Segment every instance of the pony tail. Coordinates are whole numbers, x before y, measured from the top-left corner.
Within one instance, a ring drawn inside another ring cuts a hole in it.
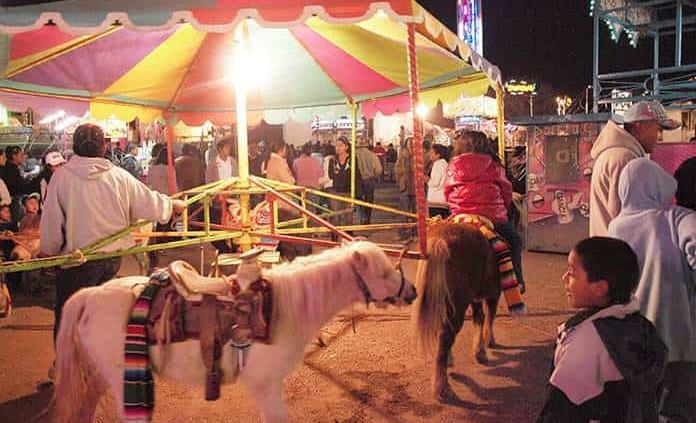
[[[89,360],[80,342],[78,327],[84,311],[86,303],[93,289],[88,288],[78,291],[64,305],[60,326],[61,327],[56,340],[56,359],[55,363],[56,375],[54,387],[54,393],[49,408],[54,408],[54,421],[58,423],[75,421],[81,410],[88,395],[90,374]]]
[[[431,238],[428,243],[428,260],[421,261],[418,271],[417,280],[417,290],[418,294],[415,309],[415,322],[418,335],[418,343],[422,352],[431,353],[435,350],[442,324],[448,322],[447,309],[452,306],[451,294],[448,288],[447,279],[446,264],[450,257],[450,252],[446,240],[439,238]]]

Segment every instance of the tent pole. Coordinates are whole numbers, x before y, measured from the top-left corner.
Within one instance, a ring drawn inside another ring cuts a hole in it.
[[[168,175],[168,183],[170,196],[176,193],[176,180],[174,164],[173,153],[173,147],[175,136],[175,129],[174,127],[176,119],[173,113],[166,113],[167,120],[167,135],[166,139],[167,147]]]
[[[415,23],[408,23],[408,56],[410,87],[410,93],[411,109],[413,117],[413,124],[414,140],[413,147],[414,174],[418,222],[417,226],[419,239],[419,247],[421,254],[426,254],[427,248],[426,217],[428,213],[425,197],[424,169],[423,164],[423,144],[422,123],[416,111],[418,106],[419,84],[418,68],[415,41]]]
[[[351,102],[351,118],[352,122],[351,137],[351,158],[350,156],[351,164],[351,198],[355,200],[356,186],[356,172],[357,138],[357,111],[358,107],[356,103]]]
[[[502,87],[496,85],[495,89],[497,104],[497,122],[498,144],[499,156],[504,165],[505,163],[505,136],[504,109],[504,93]]]
[[[247,82],[239,72],[235,83],[237,146],[240,184],[239,188],[246,189],[250,189],[249,176],[248,136],[247,101]],[[240,194],[240,205],[242,229],[243,235],[238,241],[242,251],[246,251],[250,250],[252,245],[251,238],[248,234],[251,228],[250,207],[250,197],[247,190],[246,194]],[[239,57],[246,57],[246,49],[249,42],[249,34],[246,19],[237,30],[242,32],[237,34],[237,48],[235,52]],[[244,63],[243,66],[251,65]]]

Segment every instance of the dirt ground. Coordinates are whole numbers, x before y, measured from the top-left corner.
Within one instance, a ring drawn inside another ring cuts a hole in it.
[[[541,406],[552,356],[556,325],[570,316],[560,278],[565,266],[565,256],[528,252],[523,259],[528,290],[524,297],[530,313],[523,319],[511,319],[502,302],[495,328],[499,348],[491,351],[491,362],[486,365],[475,364],[471,354],[471,322],[469,318],[453,349],[454,366],[450,371],[452,387],[461,399],[457,405],[442,405],[433,399],[429,383],[434,361],[420,355],[415,349],[409,308],[365,309],[361,305],[355,308],[355,333],[349,308],[324,327],[323,336],[327,346],[309,345],[303,362],[286,381],[284,395],[293,422],[361,423],[366,422],[410,423],[415,422],[533,422]],[[18,297],[12,318],[0,321],[0,423],[49,422],[51,417],[41,414],[49,402],[52,390],[44,384],[53,356],[51,332],[53,320],[51,299]],[[171,381],[156,379],[156,403],[155,422],[258,422],[261,417],[242,385],[223,386],[221,399],[216,402],[205,402],[203,388],[185,387]],[[115,422],[109,403],[102,402],[96,422]],[[199,249],[166,253],[170,259],[186,256],[194,263],[198,263]],[[134,261],[129,258],[119,273],[132,274],[135,270]],[[407,277],[415,277],[415,262],[407,260],[404,264]],[[395,234],[381,234],[382,240],[393,241]]]
[[[484,366],[475,364],[470,354],[471,324],[468,320],[453,349],[455,364],[450,373],[453,388],[462,400],[458,405],[442,405],[433,400],[430,389],[431,359],[419,355],[414,347],[409,309],[366,310],[361,306],[356,307],[355,334],[352,328],[350,311],[344,312],[326,326],[323,335],[327,348],[309,344],[304,362],[286,382],[285,395],[292,421],[356,423],[365,422],[531,422],[540,408],[551,358],[556,324],[569,315],[559,277],[563,270],[565,257],[558,255],[530,253],[524,257],[528,292],[525,297],[530,313],[524,319],[511,319],[502,306],[495,327],[497,340],[501,347],[492,351],[490,364]],[[53,357],[51,336],[52,318],[49,299],[18,298],[18,303],[11,318],[0,323],[0,422],[42,422],[51,420],[40,414],[50,399],[51,389],[41,386]],[[167,380],[156,380],[156,422],[259,422],[259,413],[241,385],[225,386],[220,400],[212,403],[204,401],[202,388],[188,388]],[[98,422],[114,422],[106,403],[97,417]],[[414,275],[415,263],[407,262],[404,267],[408,275]]]

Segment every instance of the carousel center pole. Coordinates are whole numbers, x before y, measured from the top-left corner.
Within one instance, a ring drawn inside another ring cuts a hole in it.
[[[249,176],[248,137],[247,100],[247,86],[249,82],[248,74],[253,64],[249,63],[247,50],[249,35],[247,22],[243,21],[237,29],[235,36],[236,46],[235,52],[236,58],[235,86],[236,102],[236,119],[238,159],[240,183],[240,189],[250,189]],[[250,198],[248,191],[240,195],[241,222],[243,235],[239,238],[238,242],[243,252],[251,249],[252,241],[249,233],[251,229],[250,204]]]
[[[419,249],[422,254],[426,254],[427,248],[426,216],[428,215],[425,197],[425,191],[423,157],[422,121],[420,120],[417,111],[419,92],[419,81],[415,39],[415,23],[408,23],[408,56],[410,87],[410,99],[413,118],[413,125],[414,141],[412,144],[412,151],[414,166],[414,174],[416,197],[416,201],[418,220],[417,225],[419,241]]]
[[[357,159],[357,114],[358,108],[357,104],[351,101],[351,118],[352,122],[351,137],[351,158],[350,156],[351,164],[351,198],[354,199],[356,198],[356,187]]]

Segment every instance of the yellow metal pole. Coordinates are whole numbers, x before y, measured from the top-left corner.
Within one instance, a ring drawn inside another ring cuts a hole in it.
[[[497,106],[497,121],[498,143],[499,155],[504,165],[505,163],[505,133],[504,110],[504,92],[501,86],[496,86],[495,90],[496,94]]]
[[[356,185],[356,173],[357,133],[357,115],[358,107],[356,103],[351,102],[352,111],[351,116],[352,120],[351,141],[351,198],[355,199]]]
[[[188,233],[189,227],[189,220],[188,205],[183,211],[182,216],[183,231]],[[188,200],[188,194],[184,195],[184,201],[187,202]]]
[[[302,207],[303,209],[307,209],[306,191],[302,191],[301,194],[301,201]],[[303,222],[303,228],[307,229],[308,227],[308,219],[307,215],[303,214],[302,216]]]
[[[211,197],[207,196],[203,199],[204,215],[204,229],[206,236],[210,236],[210,215]]]
[[[240,180],[240,186],[243,190],[249,188],[248,126],[247,111],[247,84],[249,81],[244,80],[242,73],[238,71],[236,76],[235,87],[236,98],[238,159]],[[247,233],[251,229],[250,206],[250,197],[248,191],[240,195],[240,204],[242,231],[244,234],[238,241],[242,251],[247,251],[251,249],[252,239]],[[252,63],[246,63],[246,60],[241,60],[248,57],[246,49],[249,43],[249,32],[246,20],[241,23],[236,36],[237,48],[235,52],[237,60],[242,62],[236,66],[252,66]]]
[[[398,215],[410,217],[414,218],[418,218],[418,215],[414,213],[408,212],[382,205],[369,203],[359,200],[352,199],[325,192],[313,190],[314,189],[307,189],[308,192],[327,198],[332,199],[359,206],[369,207],[370,208]]]

